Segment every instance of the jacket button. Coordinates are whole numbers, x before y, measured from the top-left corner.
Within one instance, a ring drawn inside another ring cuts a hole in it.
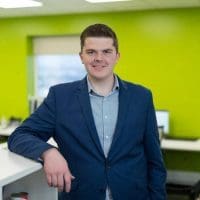
[[[105,165],[106,169],[110,169],[111,167],[108,161],[106,159]]]
[[[112,167],[109,165],[107,165],[106,168],[109,169]]]

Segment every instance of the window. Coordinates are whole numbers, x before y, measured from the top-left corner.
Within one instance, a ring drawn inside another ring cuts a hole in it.
[[[79,57],[80,47],[79,36],[63,36],[59,37],[55,36],[56,37],[38,37],[34,38],[33,42],[34,60],[34,91],[34,95],[38,98],[44,98],[47,94],[50,86],[61,83],[75,81],[83,78],[86,74],[85,69]]]

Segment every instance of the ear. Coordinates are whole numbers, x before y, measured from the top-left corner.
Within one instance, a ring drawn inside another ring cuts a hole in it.
[[[120,58],[120,53],[118,52],[116,56],[118,58],[116,60],[118,61]]]
[[[82,64],[84,64],[83,59],[82,52],[79,52],[79,56],[81,60]]]

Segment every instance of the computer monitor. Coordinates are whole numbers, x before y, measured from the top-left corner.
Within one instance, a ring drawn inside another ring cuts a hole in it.
[[[156,110],[156,116],[158,127],[158,128],[162,128],[163,135],[164,134],[168,134],[169,132],[169,111],[165,110]]]

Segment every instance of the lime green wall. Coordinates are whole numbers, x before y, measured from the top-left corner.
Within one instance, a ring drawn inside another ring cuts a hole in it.
[[[5,115],[8,117],[13,116],[25,118],[28,114],[27,93],[27,64],[29,59],[28,50],[28,42],[30,37],[40,35],[48,35],[79,34],[84,27],[92,23],[106,23],[114,28],[118,35],[120,44],[121,58],[116,68],[116,72],[123,78],[135,82],[142,84],[152,89],[155,103],[157,109],[168,109],[170,112],[171,135],[183,137],[200,137],[199,117],[200,109],[200,93],[198,88],[200,84],[200,58],[199,54],[200,50],[200,8],[193,9],[184,9],[160,10],[127,12],[90,14],[69,15],[40,17],[16,18],[4,18],[0,19],[0,89],[1,93],[0,104],[0,116]]]

